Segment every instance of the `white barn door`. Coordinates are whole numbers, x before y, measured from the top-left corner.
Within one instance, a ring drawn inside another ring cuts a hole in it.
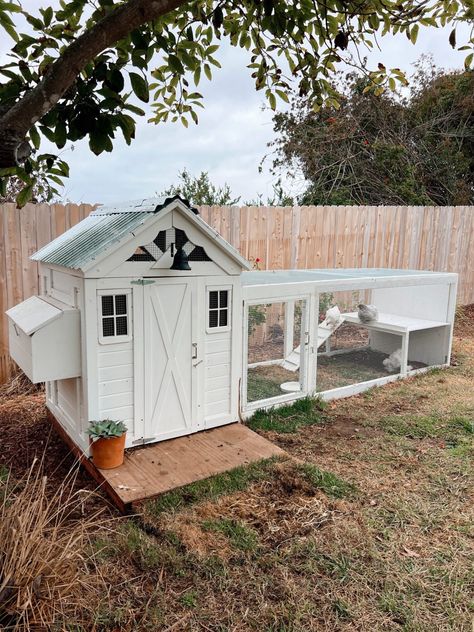
[[[200,364],[197,359],[198,347],[198,340],[196,336],[196,281],[191,278],[180,280],[174,278],[156,280],[151,284],[144,287],[144,341],[145,378],[144,435],[145,441],[162,440],[199,431],[197,409],[197,374]]]

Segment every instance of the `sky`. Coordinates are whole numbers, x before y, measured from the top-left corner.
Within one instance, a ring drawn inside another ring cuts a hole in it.
[[[215,71],[212,82],[202,80],[198,90],[204,95],[205,109],[199,111],[199,125],[191,124],[186,130],[181,123],[150,124],[144,119],[138,120],[135,140],[128,147],[118,132],[113,153],[104,153],[98,157],[91,153],[85,141],[76,142],[72,150],[69,144],[63,152],[63,158],[69,163],[71,174],[62,193],[62,199],[78,203],[104,203],[152,196],[177,183],[177,173],[185,167],[194,176],[205,170],[214,184],[221,186],[228,183],[234,196],[241,196],[241,202],[252,200],[260,194],[264,200],[272,196],[273,186],[278,178],[269,172],[270,160],[265,161],[263,172],[259,174],[259,166],[263,157],[268,153],[268,143],[274,138],[272,120],[273,112],[266,107],[262,93],[256,92],[248,68],[248,53],[224,44],[218,56],[223,68]],[[369,65],[375,67],[380,60],[387,68],[398,67],[409,72],[413,63],[423,54],[431,54],[439,67],[450,69],[462,67],[465,53],[453,50],[449,44],[448,37],[450,29],[421,29],[415,46],[403,35],[395,37],[387,36],[380,41],[381,49],[369,55]],[[4,59],[8,43],[3,33],[0,43],[0,60]],[[33,0],[26,0],[23,5],[31,11],[44,4]],[[297,194],[301,183],[294,184],[284,178],[284,185]]]

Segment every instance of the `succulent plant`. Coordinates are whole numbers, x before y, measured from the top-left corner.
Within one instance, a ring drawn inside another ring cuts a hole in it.
[[[90,426],[87,431],[94,441],[100,438],[112,438],[119,437],[126,433],[127,429],[123,421],[115,421],[108,419],[98,421],[94,421],[90,422]]]

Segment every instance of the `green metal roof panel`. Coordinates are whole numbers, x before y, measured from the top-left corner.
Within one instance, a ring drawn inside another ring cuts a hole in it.
[[[125,236],[152,216],[176,200],[180,200],[197,215],[197,209],[190,207],[189,202],[177,195],[166,197],[146,198],[115,204],[101,206],[94,210],[89,216],[35,253],[30,259],[73,269],[82,269],[84,265],[88,264],[112,245],[122,240]]]
[[[112,245],[118,242],[129,233],[150,218],[150,212],[135,212],[127,213],[123,212],[116,214],[92,214],[35,253],[31,258],[33,260],[74,269],[81,269],[86,264],[92,261]]]

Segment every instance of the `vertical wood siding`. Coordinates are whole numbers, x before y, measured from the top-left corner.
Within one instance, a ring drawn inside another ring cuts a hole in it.
[[[202,217],[249,260],[261,259],[259,267],[263,269],[349,267],[390,267],[458,272],[460,276],[458,303],[465,304],[474,302],[474,207],[328,207],[324,206],[288,207],[213,207],[201,207]],[[32,295],[38,293],[38,265],[29,260],[29,255],[88,215],[94,209],[92,205],[30,204],[19,210],[12,204],[2,204],[0,208],[0,381],[7,379],[12,370],[8,352],[7,320],[4,314],[5,310]]]

